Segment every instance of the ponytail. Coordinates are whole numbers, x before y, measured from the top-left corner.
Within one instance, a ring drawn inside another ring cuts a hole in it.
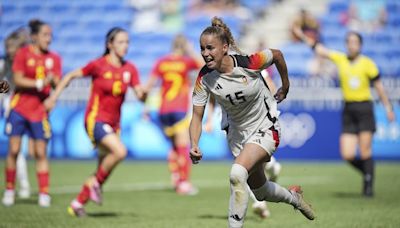
[[[228,44],[231,49],[239,54],[243,54],[243,52],[238,48],[230,30],[228,26],[223,22],[221,18],[215,17],[212,18],[211,26],[207,27],[202,33],[201,35],[207,34],[211,34],[216,35],[221,42],[227,44]]]

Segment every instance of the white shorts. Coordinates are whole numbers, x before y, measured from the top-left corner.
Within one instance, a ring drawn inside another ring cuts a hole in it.
[[[279,122],[278,121],[273,125],[269,122],[265,123],[251,131],[236,131],[230,128],[227,136],[228,140],[228,143],[233,155],[237,157],[243,149],[244,145],[250,143],[256,144],[263,148],[271,157],[276,150],[279,144],[281,133]]]

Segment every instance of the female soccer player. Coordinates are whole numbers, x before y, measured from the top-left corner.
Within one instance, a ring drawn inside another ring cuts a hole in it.
[[[17,50],[26,45],[27,45],[30,39],[29,36],[29,32],[23,27],[10,33],[6,38],[4,42],[5,49],[6,53],[4,60],[4,66],[0,73],[0,78],[5,78],[9,84],[9,93],[1,98],[3,101],[4,115],[6,118],[9,116],[10,110],[10,101],[12,96],[14,92],[15,87],[13,78],[12,66],[14,59]],[[28,175],[26,159],[24,153],[19,153],[17,158],[16,169],[16,178],[19,183],[19,187],[18,196],[25,199],[30,197],[30,187]],[[29,139],[28,148],[28,152],[33,158],[33,139]]]
[[[338,67],[339,77],[341,87],[345,103],[342,115],[342,132],[340,138],[340,149],[342,158],[347,161],[363,174],[363,195],[369,197],[373,197],[374,163],[371,150],[373,133],[376,131],[371,91],[370,86],[371,81],[377,92],[385,108],[387,117],[389,121],[394,121],[395,117],[392,106],[387,97],[383,87],[378,69],[373,61],[369,58],[361,54],[362,41],[362,37],[359,33],[353,32],[348,33],[346,39],[347,53],[344,53],[328,49],[324,45],[305,36],[301,29],[297,28],[295,30],[297,36],[312,48],[316,54],[329,59]],[[361,159],[356,158],[357,145],[359,147]]]
[[[162,57],[155,64],[146,87],[147,92],[154,86],[158,79],[162,80],[161,99],[161,106],[159,112],[159,116],[164,128],[165,135],[169,137],[173,147],[168,157],[168,163],[172,179],[176,192],[183,195],[192,195],[197,193],[197,189],[193,187],[189,180],[190,175],[191,163],[189,156],[189,137],[188,133],[189,121],[187,114],[190,100],[189,97],[190,80],[189,75],[190,71],[200,68],[203,60],[195,54],[191,46],[183,35],[178,35],[174,40],[172,46],[172,53]]]
[[[51,136],[50,125],[48,121],[48,115],[43,102],[50,94],[51,86],[58,84],[61,74],[61,61],[59,56],[49,50],[49,46],[52,40],[52,31],[49,25],[39,20],[32,20],[29,24],[32,43],[18,50],[14,59],[12,70],[13,70],[13,77],[16,88],[11,103],[11,111],[7,119],[5,132],[9,135],[9,152],[6,159],[6,190],[3,197],[3,205],[10,206],[14,204],[15,194],[16,160],[20,150],[22,134],[27,133],[33,141],[37,175],[39,186],[39,197],[38,202],[41,207],[49,207],[51,202],[49,194],[49,167],[47,157],[47,143]]]
[[[123,59],[127,53],[129,44],[129,37],[127,32],[121,28],[115,27],[110,30],[106,36],[106,43],[105,52],[103,56],[90,62],[82,68],[77,69],[69,73],[65,76],[57,87],[55,91],[46,102],[46,107],[50,109],[54,106],[57,99],[63,90],[69,83],[73,79],[85,76],[91,76],[93,81],[92,85],[90,98],[87,107],[85,117],[85,125],[87,133],[94,145],[98,147],[98,166],[95,174],[89,177],[83,185],[81,192],[78,195],[71,203],[68,212],[72,215],[80,217],[86,215],[84,208],[89,199],[98,204],[102,204],[102,197],[101,188],[104,183],[112,171],[127,155],[127,150],[123,144],[119,136],[120,128],[120,119],[121,107],[125,97],[128,87],[132,87],[137,97],[142,100],[144,99],[144,94],[139,82],[138,72],[135,66],[131,63]]]
[[[201,54],[206,64],[199,73],[193,93],[193,114],[189,130],[191,143],[190,155],[193,163],[198,163],[202,158],[202,153],[198,145],[202,129],[202,120],[206,104],[211,94],[228,114],[229,131],[227,136],[229,145],[235,158],[230,174],[230,183],[231,191],[228,222],[230,227],[242,227],[248,202],[247,183],[257,199],[274,202],[284,202],[292,205],[303,213],[308,219],[314,219],[314,213],[310,206],[304,201],[300,187],[296,186],[286,189],[277,184],[267,180],[264,171],[264,164],[270,160],[279,143],[280,128],[277,116],[277,103],[285,99],[289,89],[289,83],[286,64],[280,50],[268,49],[248,56],[240,55],[228,55],[229,47],[237,47],[228,27],[218,18],[213,18],[221,22],[205,29],[200,36],[200,42]],[[271,64],[275,64],[280,74],[282,81],[282,86],[273,97],[261,76],[260,72]]]

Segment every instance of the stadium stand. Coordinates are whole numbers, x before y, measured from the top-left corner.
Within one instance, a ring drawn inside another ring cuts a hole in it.
[[[27,21],[32,18],[40,18],[48,22],[53,26],[55,39],[52,48],[63,56],[64,72],[68,71],[80,66],[96,56],[101,55],[104,43],[104,35],[111,26],[119,26],[129,29],[135,10],[129,6],[128,1],[99,0],[94,4],[88,1],[68,0],[51,1],[47,0],[7,0],[1,2],[0,29],[0,40],[4,40],[5,36],[15,28],[26,25]],[[400,75],[400,67],[398,63],[400,56],[400,2],[395,0],[386,0],[388,17],[386,26],[379,31],[372,33],[364,34],[365,38],[364,52],[376,61],[381,69],[384,76],[390,76],[394,77]],[[131,31],[132,45],[128,58],[135,62],[140,70],[142,79],[146,78],[150,70],[150,66],[157,57],[168,52],[172,34],[156,31],[149,33],[136,33]],[[349,1],[341,0],[331,0],[325,13],[319,17],[322,40],[328,47],[344,50],[343,38],[346,32],[343,23],[343,17],[349,8]],[[287,42],[281,47],[289,64],[291,75],[301,77],[307,77],[308,73],[303,61],[312,57],[312,53],[302,44],[294,44]],[[186,16],[183,31],[193,43],[197,43],[200,32],[209,24],[210,18],[202,16],[192,17]],[[240,37],[241,26],[245,24],[244,20],[231,15],[221,15],[233,31],[235,37]],[[241,0],[240,3],[254,12],[262,8],[266,8],[273,3],[269,0],[261,0],[247,1]],[[0,54],[4,54],[4,46],[0,45]]]

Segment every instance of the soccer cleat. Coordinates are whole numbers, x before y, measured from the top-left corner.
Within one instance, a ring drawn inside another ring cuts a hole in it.
[[[67,210],[68,212],[71,216],[80,217],[85,217],[87,215],[84,208],[82,204],[81,204],[75,200],[73,200]]]
[[[253,212],[257,215],[262,219],[268,218],[271,215],[269,209],[268,209],[266,201],[257,201],[252,204]]]
[[[13,190],[5,190],[2,200],[3,205],[8,207],[14,205],[15,203],[15,191]]]
[[[293,205],[295,209],[299,210],[304,216],[310,220],[314,220],[315,219],[315,215],[313,210],[310,205],[306,202],[304,200],[301,188],[300,186],[292,186],[288,188],[288,189],[292,195],[296,197],[297,201],[297,205]]]
[[[22,186],[18,192],[18,194],[19,198],[23,199],[27,199],[30,198],[30,192],[29,188],[22,188]]]
[[[90,193],[90,199],[97,204],[100,205],[102,204],[102,194],[101,187],[97,180],[94,180],[90,186],[89,185]]]
[[[364,183],[363,192],[363,196],[366,197],[373,197],[374,193],[373,192],[373,187],[372,182],[365,181]]]
[[[198,189],[191,184],[191,183],[187,181],[184,181],[179,183],[176,189],[177,194],[182,195],[196,195],[198,193]]]
[[[39,206],[44,207],[50,207],[51,203],[51,198],[48,194],[44,193],[39,193],[39,195],[38,202]]]
[[[172,172],[171,175],[171,183],[174,187],[176,189],[178,187],[180,176],[178,172]]]

